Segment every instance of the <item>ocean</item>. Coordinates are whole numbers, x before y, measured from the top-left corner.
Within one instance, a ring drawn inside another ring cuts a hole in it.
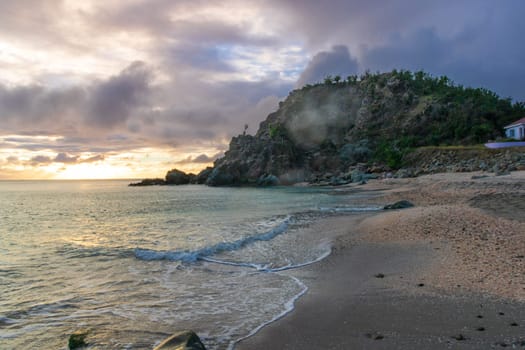
[[[178,186],[127,187],[129,181],[109,180],[105,181],[0,181],[0,349],[67,349],[68,336],[78,330],[88,330],[90,349],[150,349],[175,331],[189,329],[196,331],[209,349],[233,349],[236,342],[292,310],[294,302],[307,291],[307,285],[288,271],[320,260],[330,254],[330,243],[320,232],[314,236],[305,234],[304,227],[320,217],[348,212],[378,209],[360,206],[359,196],[336,195],[332,189],[301,187],[242,188],[215,188],[194,185]]]

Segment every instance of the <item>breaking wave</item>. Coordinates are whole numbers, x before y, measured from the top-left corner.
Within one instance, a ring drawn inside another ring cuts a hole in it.
[[[238,250],[248,245],[258,241],[268,241],[285,232],[288,228],[291,218],[289,215],[284,221],[277,226],[266,232],[246,237],[230,242],[222,242],[195,250],[161,251],[149,249],[136,248],[133,253],[137,259],[148,261],[165,260],[172,261],[193,262],[219,253]]]

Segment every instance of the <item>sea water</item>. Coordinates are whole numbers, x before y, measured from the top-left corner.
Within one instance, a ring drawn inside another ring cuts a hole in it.
[[[355,196],[335,196],[329,189],[290,187],[264,188],[213,188],[202,186],[175,186],[127,187],[127,181],[0,181],[0,349],[66,349],[69,335],[78,330],[89,330],[90,349],[151,349],[163,339],[178,330],[191,329],[197,332],[209,349],[232,349],[238,340],[252,334],[264,325],[282,316],[293,308],[293,302],[308,290],[304,282],[284,272],[317,261],[330,254],[330,245],[321,232],[314,237],[305,237],[301,228],[321,216],[336,212],[375,209],[361,206]]]

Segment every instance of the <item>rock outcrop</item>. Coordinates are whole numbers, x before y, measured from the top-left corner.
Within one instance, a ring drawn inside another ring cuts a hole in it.
[[[143,186],[166,185],[175,185],[198,184],[205,184],[209,176],[212,172],[213,168],[209,167],[203,170],[197,175],[190,173],[188,174],[182,171],[177,169],[173,169],[167,172],[165,179],[157,178],[149,179],[145,179],[139,182],[134,183],[130,183],[129,186],[136,186],[134,187]]]
[[[405,167],[404,161],[411,162],[406,156],[413,150],[423,146],[443,145],[471,145],[502,136],[502,126],[521,113],[525,114],[525,106],[501,99],[491,92],[483,89],[467,89],[453,85],[446,77],[433,78],[421,72],[415,73],[394,71],[390,73],[372,75],[366,74],[359,78],[350,76],[347,81],[328,81],[323,84],[309,85],[294,91],[262,123],[254,136],[242,135],[232,138],[226,155],[216,161],[206,183],[212,186],[288,184],[305,181],[322,184],[341,184],[350,182],[366,182],[368,173],[391,172]],[[413,176],[421,171],[411,165],[405,172],[398,173],[402,177]],[[366,163],[367,169],[361,173],[349,174],[358,163]],[[432,169],[445,170],[446,165]],[[478,169],[468,165],[463,168]]]
[[[192,176],[189,175],[184,172],[177,169],[173,169],[169,171],[168,171],[165,177],[165,183],[169,185],[182,185],[189,184],[191,180]]]

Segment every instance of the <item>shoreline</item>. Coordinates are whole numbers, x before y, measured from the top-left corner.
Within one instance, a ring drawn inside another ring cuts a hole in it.
[[[410,179],[394,179],[375,181],[363,186],[340,189],[350,194],[355,191],[383,191],[382,196],[369,199],[370,204],[387,203],[401,199],[411,200],[417,207],[396,211],[351,214],[346,216],[323,219],[306,229],[322,232],[333,239],[332,254],[316,264],[285,272],[300,279],[309,288],[308,292],[296,301],[294,309],[283,317],[263,327],[252,336],[235,343],[235,350],[276,348],[283,349],[403,349],[420,348],[431,349],[454,348],[469,349],[511,347],[525,348],[525,266],[520,254],[525,253],[525,233],[521,227],[524,211],[509,209],[507,203],[520,206],[525,195],[525,171],[510,176],[477,178],[478,173],[438,174]]]

